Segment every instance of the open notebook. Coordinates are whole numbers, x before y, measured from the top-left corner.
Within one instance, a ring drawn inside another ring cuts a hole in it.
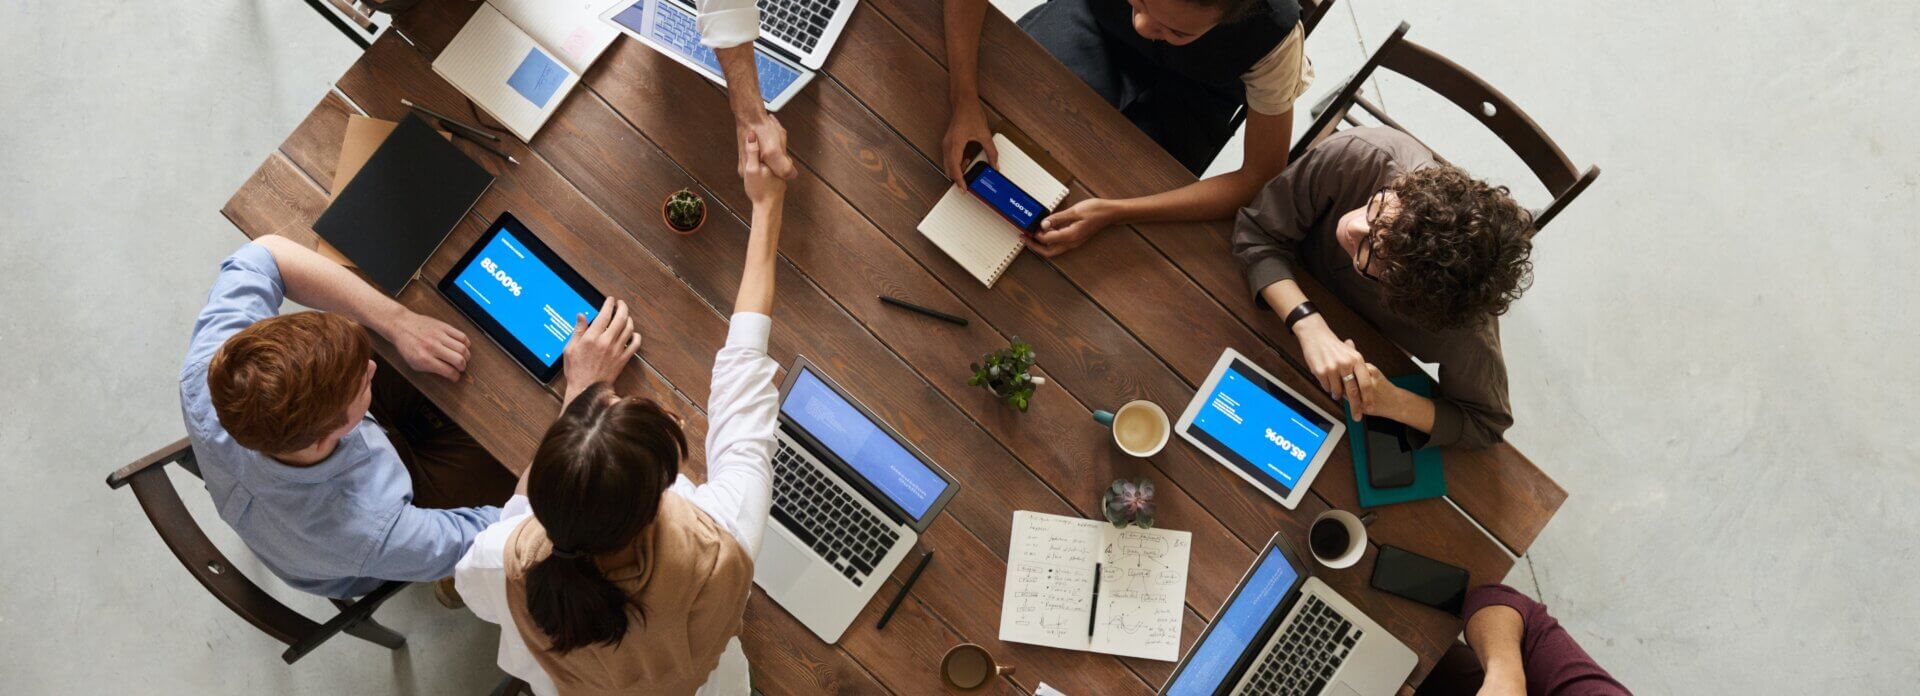
[[[598,16],[613,0],[486,0],[432,65],[435,71],[523,141],[530,141],[585,72],[618,35],[618,31],[599,21]]]
[[[1133,527],[1117,528],[1109,522],[1016,510],[1003,594],[999,638],[1006,641],[1172,662],[1178,660],[1191,544],[1191,532]]]
[[[988,287],[992,286],[1023,249],[1020,230],[986,203],[959,185],[953,185],[917,227],[920,232]],[[998,169],[1009,180],[1050,209],[1056,209],[1068,194],[1068,187],[1031,156],[1003,134],[996,133],[993,138],[998,154]]]

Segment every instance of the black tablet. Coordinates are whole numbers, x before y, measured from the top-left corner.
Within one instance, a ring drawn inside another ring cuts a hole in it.
[[[439,283],[438,288],[458,308],[540,382],[547,383],[561,371],[562,351],[572,335],[577,314],[585,314],[590,321],[596,315],[605,298],[552,252],[510,213],[503,213]]]

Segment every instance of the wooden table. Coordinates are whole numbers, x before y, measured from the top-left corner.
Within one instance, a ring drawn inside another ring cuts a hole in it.
[[[779,114],[801,169],[789,191],[771,355],[784,364],[803,352],[960,480],[960,493],[922,538],[938,555],[884,633],[870,627],[909,569],[902,568],[837,646],[822,643],[756,590],[742,639],[766,693],[938,692],[936,665],[946,648],[963,640],[981,643],[1019,671],[990,690],[1029,693],[1041,679],[1077,695],[1149,692],[1165,680],[1173,664],[1003,643],[996,639],[1012,513],[1019,509],[1097,518],[1100,489],[1115,478],[1145,476],[1157,482],[1160,525],[1194,532],[1183,641],[1191,644],[1270,534],[1280,529],[1303,549],[1306,523],[1329,507],[1357,509],[1354,477],[1344,443],[1297,510],[1287,511],[1181,441],[1148,462],[1120,454],[1089,412],[1142,397],[1176,410],[1187,402],[1223,347],[1233,346],[1307,394],[1321,394],[1300,372],[1297,346],[1272,313],[1255,309],[1228,247],[1229,224],[1144,225],[1110,230],[1082,248],[1051,262],[1025,253],[992,290],[984,288],[914,230],[949,184],[935,163],[947,115],[940,4],[934,0],[865,0],[819,78]],[[700,444],[712,356],[722,343],[746,239],[746,201],[735,174],[732,121],[720,88],[624,37],[607,52],[530,146],[509,141],[519,166],[468,149],[500,178],[422,271],[437,280],[500,212],[510,209],[601,291],[631,300],[647,343],[618,386],[680,408]],[[468,116],[471,107],[428,65],[476,6],[465,0],[428,0],[408,13],[360,59],[233,197],[222,212],[249,237],[275,232],[311,244],[311,223],[325,207],[346,118],[351,112],[397,120],[403,96],[442,112]],[[996,116],[1017,124],[1075,172],[1074,196],[1125,196],[1164,190],[1193,178],[1002,16],[991,12],[982,51],[984,96]],[[1469,568],[1475,583],[1499,582],[1560,505],[1565,493],[1509,445],[1480,452],[1448,452],[1451,497],[1385,508],[1371,530],[1374,542],[1400,545]],[[525,462],[559,407],[555,392],[532,381],[493,343],[476,339],[467,375],[458,383],[409,374],[422,390],[502,460]],[[1417,684],[1460,631],[1458,619],[1367,588],[1371,553],[1356,567],[1322,576],[1420,654]],[[1032,341],[1049,382],[1023,415],[967,384],[967,364],[1013,336]],[[1340,331],[1391,374],[1414,369],[1406,357],[1310,281],[1306,291]],[[683,238],[660,223],[659,201],[682,186],[705,192],[715,207],[703,231]],[[428,282],[413,282],[399,296],[409,308],[480,335]],[[948,325],[880,305],[885,293],[967,316],[968,327]],[[688,467],[697,477],[705,453],[695,451]]]

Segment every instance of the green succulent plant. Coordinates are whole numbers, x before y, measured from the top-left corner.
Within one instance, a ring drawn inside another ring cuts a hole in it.
[[[697,227],[703,220],[705,212],[705,202],[699,195],[687,189],[683,189],[670,195],[665,203],[667,222],[675,228],[684,231]]]
[[[1117,479],[1103,492],[1102,506],[1106,519],[1117,527],[1125,528],[1128,524],[1150,529],[1155,523],[1154,484],[1142,476],[1132,481]]]
[[[1010,405],[1023,412],[1027,411],[1036,387],[1045,383],[1045,378],[1029,374],[1038,356],[1031,347],[1017,336],[1011,338],[1009,347],[984,354],[981,363],[970,364],[972,375],[968,382],[969,386],[984,386]]]

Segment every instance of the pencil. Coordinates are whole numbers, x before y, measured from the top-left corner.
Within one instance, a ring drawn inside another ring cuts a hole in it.
[[[911,303],[889,296],[879,296],[880,301],[917,313],[962,326],[966,326],[970,323],[964,318]]]
[[[509,154],[497,148],[469,135],[463,133],[457,130],[453,130],[448,132],[457,137],[465,139],[469,142],[498,156],[504,159],[511,164],[518,165],[517,159]]]
[[[884,629],[890,619],[927,566],[933,555],[933,551],[929,550],[924,552],[920,560],[905,582],[896,596],[890,603],[878,621],[876,629]]]
[[[439,113],[403,98],[401,103],[410,109],[415,110],[462,130],[466,131],[471,135],[497,143],[500,139],[499,136],[485,130]]]

